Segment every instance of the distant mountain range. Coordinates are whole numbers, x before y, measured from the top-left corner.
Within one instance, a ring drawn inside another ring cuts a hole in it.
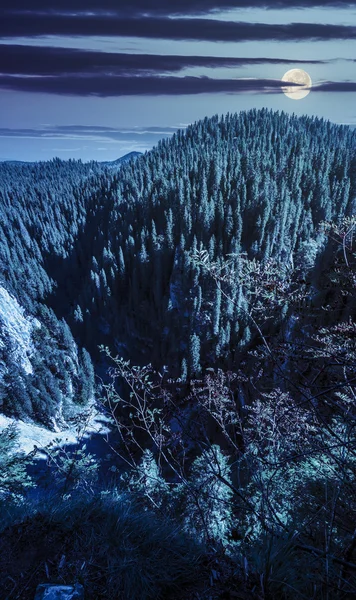
[[[142,153],[134,151],[129,153],[128,153],[121,157],[115,160],[111,161],[93,161],[105,166],[111,166],[113,167],[122,165],[134,158],[136,158],[142,155]],[[36,164],[38,161],[30,161],[8,160],[0,160],[0,162],[15,165],[19,165]]]
[[[133,158],[137,158],[143,154],[140,152],[133,151],[113,161],[100,161],[100,164],[113,167],[122,165],[128,162]]]

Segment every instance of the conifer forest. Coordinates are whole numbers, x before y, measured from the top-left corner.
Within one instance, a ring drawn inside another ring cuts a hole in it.
[[[38,583],[81,584],[86,600],[217,599],[345,600],[356,597],[356,129],[316,117],[295,115],[263,108],[206,117],[160,141],[153,149],[114,163],[55,158],[45,162],[0,162],[0,412],[6,426],[0,429],[0,600],[32,600]],[[76,444],[51,443],[26,453],[20,448],[21,423],[55,435],[75,429]],[[86,435],[88,414],[95,409],[109,424],[98,451]]]

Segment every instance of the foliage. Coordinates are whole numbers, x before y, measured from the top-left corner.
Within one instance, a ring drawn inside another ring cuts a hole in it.
[[[21,499],[27,489],[35,485],[27,473],[26,466],[30,461],[30,458],[17,450],[17,442],[19,435],[15,423],[9,425],[0,432],[0,499],[5,501],[8,497],[13,498]]]
[[[16,594],[24,600],[33,598],[36,584],[44,581],[50,576],[51,582],[65,584],[80,583],[84,585],[86,598],[93,600],[103,597],[142,600],[170,598],[190,587],[193,591],[200,578],[202,548],[187,536],[178,531],[175,525],[166,519],[158,518],[150,512],[144,512],[127,498],[113,490],[102,495],[80,494],[62,499],[57,496],[48,497],[40,503],[28,502],[22,506],[22,514],[15,510],[16,521],[12,522],[10,505],[7,519],[3,519],[1,524],[0,559],[1,599],[5,590],[11,591],[15,587]],[[18,530],[23,533],[19,539]]]
[[[180,484],[174,492],[184,505],[183,516],[185,529],[197,539],[209,541],[227,542],[231,527],[231,508],[232,490],[218,478],[221,477],[230,482],[230,469],[227,458],[223,455],[219,446],[213,444],[192,462],[187,485]]]
[[[127,483],[127,488],[138,497],[148,498],[148,506],[154,505],[157,509],[161,507],[165,500],[169,490],[169,486],[161,475],[159,468],[153,454],[149,449],[145,449],[137,468],[121,476],[122,481]]]
[[[333,125],[316,118],[291,116],[262,109],[204,119],[175,134],[170,140],[162,140],[152,152],[122,166],[116,171],[91,163],[53,161],[36,165],[0,165],[0,209],[3,219],[0,228],[0,280],[30,313],[37,316],[44,303],[53,309],[59,321],[63,316],[78,341],[97,359],[97,344],[114,345],[118,339],[123,357],[141,366],[150,361],[158,371],[165,363],[174,377],[180,377],[183,359],[192,377],[211,364],[232,369],[239,364],[244,347],[255,340],[255,329],[248,320],[237,316],[237,308],[256,311],[263,300],[232,281],[228,283],[228,297],[218,298],[208,272],[192,260],[191,254],[205,247],[212,263],[222,266],[229,256],[245,256],[246,262],[240,260],[241,274],[260,267],[270,274],[270,300],[274,299],[273,270],[280,270],[287,276],[280,283],[288,288],[288,271],[298,268],[301,275],[317,279],[321,260],[329,267],[333,260],[326,247],[327,231],[319,228],[320,221],[335,222],[353,213],[356,187],[354,161],[356,133],[346,127]],[[266,334],[271,324],[270,319],[263,328]],[[53,354],[61,355],[61,348],[55,348]],[[72,398],[82,398],[80,389]]]
[[[334,248],[336,264],[322,272],[321,282],[330,281],[327,300],[332,299],[335,317],[332,325],[322,327],[325,298],[313,308],[307,285],[298,286],[299,269],[280,270],[270,261],[263,263],[234,256],[225,265],[214,263],[202,248],[191,255],[210,275],[219,289],[229,298],[229,285],[240,277],[247,308],[237,304],[237,316],[246,314],[260,342],[245,353],[242,368],[235,373],[218,369],[206,369],[200,380],[164,380],[151,368],[132,367],[120,358],[113,359],[116,367],[111,373],[116,383],[128,382],[131,392],[124,401],[113,385],[110,389],[110,400],[107,404],[128,450],[150,447],[162,465],[161,474],[170,482],[171,498],[170,509],[196,536],[220,542],[252,578],[258,577],[261,594],[293,599],[295,594],[310,598],[316,593],[330,597],[345,598],[356,590],[356,538],[353,525],[356,508],[355,478],[356,440],[354,432],[355,365],[354,324],[351,317],[344,319],[355,298],[352,251],[346,262],[342,246]],[[275,310],[283,311],[286,303],[294,318],[292,328],[284,332]],[[275,335],[266,335],[261,328],[270,317],[277,326]],[[339,293],[341,280],[349,281],[347,296]],[[125,424],[123,411],[114,409],[123,403],[131,419]],[[312,569],[308,568],[308,554],[316,557]],[[289,572],[282,561],[284,555],[290,558]],[[300,577],[300,568],[308,569],[307,576]],[[324,324],[330,315],[326,310]]]
[[[119,442],[110,445],[121,469],[114,465],[111,472],[119,477],[124,463],[126,471],[120,482],[141,506],[142,536],[151,513],[168,514],[177,524],[230,557],[247,586],[264,598],[319,598],[343,600],[356,593],[355,383],[356,350],[355,343],[356,277],[355,262],[356,133],[320,120],[275,113],[264,110],[202,120],[162,142],[151,152],[111,173],[98,165],[56,161],[41,166],[0,166],[2,186],[0,193],[0,280],[33,321],[31,367],[26,373],[17,360],[15,349],[6,339],[6,323],[0,323],[0,399],[4,411],[25,418],[29,416],[54,427],[66,422],[73,402],[83,405],[93,398],[94,372],[89,353],[99,360],[96,346],[105,347],[100,372],[113,363],[101,390]],[[68,510],[67,521],[80,529],[74,495],[83,489],[90,495],[94,490],[97,465],[81,445],[77,451],[47,449]],[[148,546],[142,548],[150,567],[137,582],[132,575],[138,564],[127,541],[128,562],[105,571],[109,584],[123,586],[128,594],[163,594],[169,578],[157,587],[151,576]],[[2,456],[16,488],[24,473],[12,466],[7,450]],[[99,500],[89,519],[101,521],[103,513]],[[170,573],[160,549],[156,560]],[[110,502],[104,509],[119,518]],[[12,446],[11,431],[4,446]],[[87,540],[86,517],[82,539]],[[109,525],[116,534],[113,516]]]
[[[71,451],[65,446],[60,446],[61,440],[56,438],[52,443],[46,446],[44,450],[47,455],[47,460],[51,474],[54,479],[51,486],[55,486],[60,490],[63,495],[81,490],[93,490],[97,479],[97,473],[99,466],[97,459],[93,454],[87,452],[87,445],[79,442],[75,445],[75,449]]]

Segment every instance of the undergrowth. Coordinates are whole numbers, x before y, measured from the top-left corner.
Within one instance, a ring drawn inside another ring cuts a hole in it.
[[[0,506],[0,579],[2,583],[0,590],[0,600],[33,599],[37,584],[46,582],[66,584],[80,583],[85,587],[85,600],[114,599],[146,600],[175,597],[186,589],[193,589],[200,579],[202,555],[202,548],[191,539],[179,531],[175,525],[163,518],[158,519],[155,515],[136,506],[125,497],[111,491],[96,496],[92,495],[67,496],[61,499],[57,496],[49,496],[39,504],[35,501]]]

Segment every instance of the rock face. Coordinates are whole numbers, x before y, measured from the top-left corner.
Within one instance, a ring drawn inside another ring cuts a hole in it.
[[[41,326],[37,319],[26,317],[24,309],[20,306],[16,299],[10,295],[4,287],[0,286],[0,348],[5,348],[6,342],[11,345],[11,350],[14,359],[22,368],[28,374],[32,373],[32,366],[30,360],[34,350],[32,339],[32,330]]]
[[[61,585],[45,584],[41,584],[37,586],[36,594],[34,600],[84,600],[84,591],[83,587],[79,583],[73,586]]]

